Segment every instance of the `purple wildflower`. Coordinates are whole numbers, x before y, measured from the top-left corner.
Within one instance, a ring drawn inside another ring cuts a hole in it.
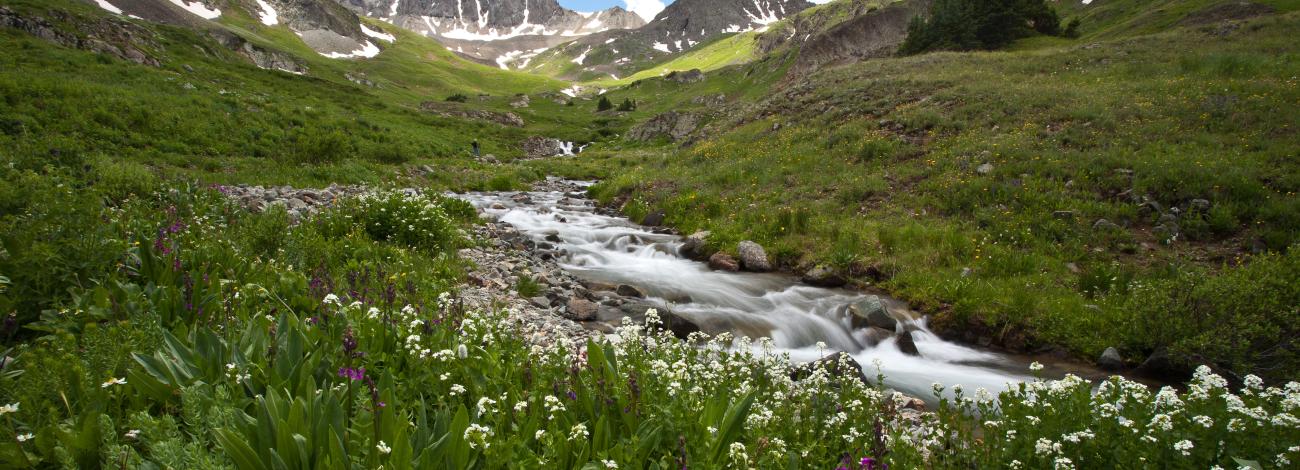
[[[338,376],[355,381],[359,381],[365,378],[365,367],[357,368],[344,367],[339,369]]]

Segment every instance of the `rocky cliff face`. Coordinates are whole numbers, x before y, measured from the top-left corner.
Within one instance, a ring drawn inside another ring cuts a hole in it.
[[[462,0],[336,0],[341,4],[363,15],[384,20],[407,29],[436,38],[450,49],[468,57],[503,64],[584,35],[615,29],[628,29],[642,27],[646,21],[619,6],[593,13],[581,13],[563,8],[554,0],[477,0],[473,2]]]

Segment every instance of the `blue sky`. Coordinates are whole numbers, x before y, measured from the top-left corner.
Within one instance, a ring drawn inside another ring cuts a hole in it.
[[[662,9],[664,5],[672,3],[673,0],[558,0],[563,7],[576,11],[587,12],[602,10],[615,6],[620,6],[641,16],[648,21]]]

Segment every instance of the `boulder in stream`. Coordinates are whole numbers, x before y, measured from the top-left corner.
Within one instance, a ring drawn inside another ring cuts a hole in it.
[[[747,271],[760,272],[772,271],[772,267],[765,251],[762,246],[752,241],[747,240],[739,243],[737,249],[741,262],[741,267]]]
[[[685,238],[684,242],[679,251],[679,255],[686,258],[698,261],[702,261],[708,259],[707,246],[707,239],[710,235],[710,231],[699,231]]]
[[[875,327],[881,328],[892,332],[897,330],[897,322],[888,311],[883,300],[877,295],[869,295],[848,307],[851,318],[851,325],[856,329]]]
[[[914,356],[918,356],[920,355],[913,338],[911,331],[904,331],[897,336],[897,345],[900,351],[906,354]]]
[[[637,298],[644,298],[645,294],[639,289],[634,286],[626,284],[619,284],[616,290],[616,293],[621,296]]]
[[[720,252],[718,252],[709,257],[708,264],[712,269],[734,272],[739,271],[740,267],[736,259],[727,254]]]

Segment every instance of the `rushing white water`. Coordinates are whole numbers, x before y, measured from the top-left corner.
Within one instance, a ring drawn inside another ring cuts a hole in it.
[[[940,339],[926,328],[924,319],[915,319],[901,302],[885,299],[892,316],[901,320],[899,328],[910,330],[920,356],[907,355],[899,350],[893,337],[871,347],[864,330],[853,330],[843,311],[847,306],[866,297],[855,291],[807,286],[789,275],[770,273],[735,273],[711,270],[707,265],[677,255],[684,241],[675,235],[657,233],[622,218],[597,214],[589,201],[555,192],[533,192],[527,202],[514,202],[515,193],[475,193],[463,195],[489,218],[507,223],[539,242],[552,235],[558,237],[556,248],[567,254],[561,258],[561,266],[580,277],[602,282],[628,284],[640,288],[648,297],[700,326],[703,331],[714,334],[727,331],[736,336],[771,337],[776,347],[796,361],[813,361],[834,351],[847,351],[861,364],[869,377],[882,372],[887,386],[924,398],[932,397],[931,384],[961,385],[968,391],[984,388],[996,394],[1009,384],[1027,381],[1027,359],[974,349]]]

